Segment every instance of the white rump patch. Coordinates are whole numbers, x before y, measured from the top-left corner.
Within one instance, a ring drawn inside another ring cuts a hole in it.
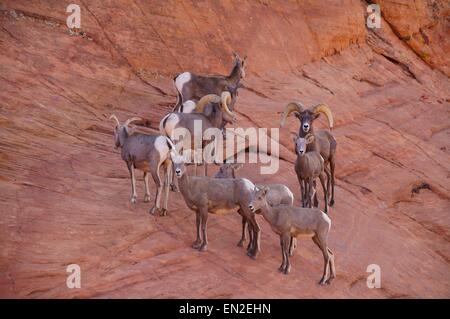
[[[194,101],[190,100],[189,100],[183,103],[183,113],[192,113],[194,110],[196,106],[196,103]]]
[[[182,89],[185,83],[191,80],[191,73],[189,72],[185,72],[178,75],[175,81],[175,85],[180,94],[182,93]]]
[[[155,140],[154,144],[155,148],[158,152],[159,153],[161,158],[165,158],[166,157],[169,150],[169,148],[167,144],[167,138],[163,136],[158,136]]]
[[[256,186],[249,180],[245,178],[242,178],[243,183],[244,181],[245,188],[249,190],[250,191],[254,191],[256,188]]]
[[[164,131],[169,138],[173,137],[172,136],[172,133],[179,122],[180,120],[177,114],[173,113],[171,113],[167,118],[167,119],[164,126]]]

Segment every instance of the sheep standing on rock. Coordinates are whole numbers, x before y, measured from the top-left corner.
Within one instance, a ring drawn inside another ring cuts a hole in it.
[[[174,77],[174,85],[177,91],[177,102],[173,110],[173,111],[189,113],[193,110],[196,101],[198,101],[204,96],[210,94],[220,95],[224,91],[230,91],[230,87],[238,88],[240,85],[240,80],[245,77],[246,56],[242,60],[237,53],[233,53],[234,64],[232,70],[228,76],[220,75],[201,76],[190,72],[184,72],[179,74]],[[233,110],[236,99],[234,95],[229,108]]]
[[[282,205],[293,205],[294,201],[294,196],[290,189],[286,185],[280,184],[270,184],[264,185],[260,184],[256,184],[256,187],[261,187],[266,186],[269,190],[267,195],[268,201],[271,206]],[[236,172],[244,165],[241,163],[226,163],[221,166],[219,170],[214,176],[216,178],[236,178]],[[246,237],[247,220],[244,216],[242,219],[242,233],[241,238],[237,245],[240,247],[242,247],[247,238]],[[291,256],[296,246],[296,239],[292,238],[289,252]],[[249,227],[248,231],[249,239],[249,243],[247,249],[251,249],[253,235]]]
[[[115,144],[116,148],[121,148],[121,154],[122,158],[126,163],[130,174],[132,185],[132,191],[131,202],[136,203],[137,199],[135,169],[143,170],[144,174],[145,195],[144,202],[150,202],[150,195],[148,181],[148,173],[150,172],[157,188],[157,192],[154,205],[150,211],[151,215],[160,212],[160,215],[167,215],[168,190],[171,172],[171,160],[169,155],[173,145],[167,137],[160,135],[153,135],[137,133],[133,133],[133,128],[128,126],[135,121],[142,121],[142,118],[134,117],[127,120],[124,124],[120,124],[119,120],[114,114],[109,118],[115,120],[116,124],[114,134]],[[160,174],[162,167],[165,172],[165,180],[163,183]],[[165,196],[162,210],[160,204],[163,191]]]
[[[320,179],[324,194],[325,213],[328,213],[327,189],[325,185],[324,160],[318,151],[307,151],[307,145],[313,143],[315,138],[313,134],[310,133],[304,137],[295,137],[297,158],[295,164],[295,169],[300,186],[303,185],[302,194],[302,201],[303,207],[312,207],[314,198],[314,206],[317,207],[318,203],[315,186],[315,181],[317,177]]]
[[[195,112],[191,113],[172,112],[165,116],[160,122],[160,133],[177,143],[181,141],[185,151],[188,149],[192,150],[195,156],[203,155],[203,150],[209,143],[215,143],[214,138],[205,139],[205,132],[211,128],[215,128],[219,129],[223,122],[232,123],[236,121],[236,115],[230,111],[228,106],[231,101],[231,93],[225,90],[220,96],[213,94],[206,95],[197,103]],[[204,175],[207,176],[207,166],[205,162],[204,169]],[[174,179],[171,184],[174,189],[176,184]],[[201,141],[196,146],[195,139]]]
[[[282,262],[279,268],[280,273],[288,274],[290,271],[289,248],[292,236],[310,237],[313,241],[322,251],[324,260],[324,268],[323,275],[319,283],[320,285],[329,284],[336,276],[335,271],[334,254],[328,247],[328,236],[331,226],[331,221],[328,216],[317,208],[305,208],[288,205],[271,206],[267,199],[268,187],[263,187],[254,191],[249,207],[254,213],[262,214],[264,218],[270,225],[273,231],[280,236],[280,242],[282,253]]]
[[[307,151],[318,151],[324,160],[325,165],[324,169],[327,176],[327,196],[330,200],[329,205],[334,206],[335,167],[335,158],[337,143],[334,137],[329,131],[321,130],[314,132],[313,123],[319,116],[320,114],[324,114],[327,117],[330,129],[333,129],[333,117],[330,108],[325,104],[321,103],[311,107],[307,108],[300,102],[289,102],[286,106],[281,118],[280,127],[284,125],[285,121],[290,114],[294,114],[300,120],[300,128],[298,134],[299,137],[304,138],[309,133],[316,135],[313,143],[308,144]],[[300,185],[302,192],[302,198],[303,196],[303,185]]]
[[[260,228],[253,213],[249,210],[249,204],[252,192],[255,190],[255,185],[247,179],[243,178],[238,179],[228,178],[216,178],[204,176],[190,176],[187,174],[183,156],[179,155],[174,149],[171,153],[172,160],[175,170],[175,175],[179,180],[180,191],[188,207],[196,212],[197,237],[192,247],[201,251],[207,250],[208,241],[207,238],[207,222],[209,213],[221,215],[238,210],[238,211],[248,222],[253,236],[249,251],[247,253],[251,258],[255,259],[260,250]]]

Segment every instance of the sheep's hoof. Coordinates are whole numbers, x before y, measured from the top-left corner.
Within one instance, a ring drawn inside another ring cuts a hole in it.
[[[149,202],[150,200],[150,195],[145,195],[144,200],[144,202]]]
[[[172,192],[179,192],[178,187],[174,184],[170,184],[170,188]]]
[[[278,269],[279,272],[283,272],[284,270],[284,265],[282,264]]]
[[[193,248],[198,250],[201,246],[201,242],[199,242],[195,241],[192,245],[192,249]]]
[[[137,202],[137,197],[133,196],[131,199],[131,203],[134,204],[138,203]]]
[[[167,209],[164,208],[160,210],[160,216],[167,216]]]
[[[334,200],[333,198],[332,200],[330,200],[329,206],[334,206],[335,201]]]
[[[326,282],[327,285],[330,285],[333,278],[330,277]]]
[[[326,282],[325,278],[322,278],[319,283],[319,285],[325,285],[326,283]]]
[[[240,240],[237,244],[238,247],[243,247],[244,241],[246,240]]]
[[[288,275],[290,272],[290,267],[285,267],[284,272],[283,270],[283,274]]]
[[[257,258],[257,253],[255,252],[252,252],[248,253],[248,255],[251,259],[256,260]]]
[[[150,214],[155,215],[159,210],[159,208],[155,206],[150,210]]]
[[[199,251],[203,252],[207,251],[207,244],[203,244],[199,249]]]

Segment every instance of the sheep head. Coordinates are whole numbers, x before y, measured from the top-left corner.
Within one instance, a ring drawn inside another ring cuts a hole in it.
[[[247,65],[246,59],[247,61],[247,57],[245,54],[244,58],[240,58],[240,56],[235,52],[233,52],[233,60],[234,66],[238,68],[239,72],[239,79],[242,79],[246,77],[245,69]]]
[[[324,114],[327,118],[330,129],[334,128],[333,127],[333,118],[331,110],[326,104],[322,103],[316,105],[309,108],[307,108],[299,102],[289,102],[286,106],[281,118],[280,124],[281,128],[285,123],[286,118],[292,113],[298,118],[301,124],[300,131],[306,134],[311,130],[312,126],[314,120],[318,118],[320,114]]]
[[[133,131],[134,127],[130,127],[129,124],[136,121],[142,121],[142,119],[138,117],[133,117],[127,120],[124,124],[120,124],[120,122],[115,114],[112,114],[109,119],[114,120],[116,124],[114,131],[114,134],[115,148],[123,147],[124,144],[127,137],[133,133]]]
[[[249,206],[249,209],[254,213],[261,213],[260,209],[263,205],[267,204],[267,199],[266,197],[269,190],[270,189],[266,186],[261,186],[263,187],[256,187],[254,192],[253,192]]]
[[[306,153],[307,145],[312,143],[315,141],[315,137],[313,134],[309,133],[304,137],[295,136],[294,138],[296,155],[297,154],[298,156],[302,156]]]

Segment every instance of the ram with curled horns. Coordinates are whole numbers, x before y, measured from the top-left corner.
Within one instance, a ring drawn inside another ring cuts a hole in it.
[[[330,129],[333,129],[333,118],[331,110],[326,104],[322,103],[307,108],[301,102],[291,102],[287,104],[281,117],[280,126],[284,126],[286,120],[292,113],[296,116],[300,122],[298,137],[305,138],[307,134],[314,134],[315,138],[313,143],[308,144],[306,151],[318,151],[324,160],[325,170],[327,177],[327,189],[328,197],[330,200],[329,205],[334,206],[335,165],[335,156],[337,145],[337,143],[330,131],[324,130],[320,130],[314,133],[313,122],[323,113],[327,118]],[[303,196],[303,188],[301,184],[302,192]]]
[[[194,112],[190,113],[186,113],[176,112],[170,113],[163,118],[160,123],[160,133],[165,136],[169,137],[173,141],[177,143],[177,147],[182,141],[183,151],[192,150],[196,155],[201,154],[205,146],[215,141],[205,139],[205,131],[212,128],[216,128],[220,130],[223,121],[233,124],[236,120],[235,114],[228,108],[231,101],[231,94],[227,91],[223,91],[220,96],[215,94],[209,94],[201,98],[197,104]],[[204,174],[207,175],[207,167],[205,164],[204,169]],[[194,143],[195,139],[200,140],[200,143]]]

